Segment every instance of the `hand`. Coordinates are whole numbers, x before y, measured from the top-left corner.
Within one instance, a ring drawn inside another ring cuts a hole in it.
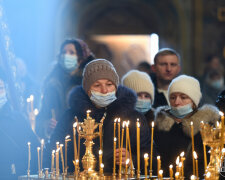
[[[58,122],[58,121],[55,120],[57,119],[51,118],[50,122],[48,124],[47,131],[50,135],[52,133],[56,126]]]
[[[122,166],[125,166],[126,164],[126,149],[124,148],[122,148]],[[119,149],[116,149],[116,164],[119,165]],[[127,151],[127,159],[130,159],[129,151]],[[130,166],[130,162],[129,160],[128,166]]]

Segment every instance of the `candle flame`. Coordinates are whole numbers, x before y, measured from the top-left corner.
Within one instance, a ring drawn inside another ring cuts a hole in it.
[[[40,147],[37,147],[38,152],[40,149]]]
[[[27,103],[31,102],[30,101],[30,98],[27,98]]]
[[[80,163],[79,162],[78,158],[77,160],[76,158],[76,164]]]
[[[70,138],[70,135],[67,135],[65,138],[66,140]]]
[[[41,139],[41,145],[45,144],[44,143],[44,139]]]
[[[102,155],[102,150],[99,150],[99,155]]]
[[[139,118],[137,118],[137,122],[139,122]]]
[[[126,161],[126,165],[128,165],[130,161],[130,159],[127,159]]]
[[[202,124],[204,124],[204,121],[199,122]]]
[[[179,177],[179,174],[181,173],[177,172],[175,173],[175,177]]]
[[[179,155],[176,160],[176,165],[179,165],[180,159]]]
[[[192,122],[191,120],[190,125],[193,126],[193,121]]]
[[[129,127],[130,121],[128,120],[126,124],[127,127]]]
[[[140,124],[137,120],[137,127],[140,128]]]
[[[182,162],[179,162],[179,167],[182,167]]]
[[[163,170],[159,170],[159,174],[162,175],[163,174]]]
[[[183,157],[184,157],[184,152],[181,152],[180,156]]]
[[[60,150],[60,149],[59,147],[56,151],[57,154]]]
[[[52,150],[52,154],[56,153],[55,152],[55,150]]]
[[[76,121],[73,125],[74,129],[75,127],[76,129],[77,123]]]
[[[92,169],[93,168],[89,168],[88,171],[91,171]]]
[[[118,122],[117,121],[117,118],[115,118],[114,123]]]
[[[59,142],[56,142],[56,145],[59,145]]]
[[[114,142],[118,141],[117,140],[116,136],[115,138],[114,136]]]
[[[190,177],[191,180],[195,180],[195,175],[191,175],[191,179]]]
[[[102,162],[101,164],[101,168],[104,168],[104,164]]]
[[[224,113],[221,111],[219,111],[220,116],[224,116]]]
[[[216,123],[218,128],[220,125],[218,121]]]
[[[160,160],[160,156],[157,156],[157,160]]]
[[[123,120],[122,128],[124,128],[126,124],[125,120],[124,122]]]
[[[197,159],[197,153],[194,151],[193,153],[194,159]]]
[[[146,152],[144,155],[144,159],[147,159],[148,158],[148,154]]]
[[[208,179],[211,175],[211,173],[209,172],[208,173],[207,171],[206,176]]]
[[[118,117],[117,122],[120,123],[120,118],[119,119]]]
[[[35,116],[37,116],[39,112],[37,108],[35,108],[34,111]]]
[[[169,167],[171,170],[173,167],[172,163]]]
[[[61,144],[60,143],[60,147],[63,147],[65,145]]]
[[[34,96],[32,95],[30,95],[30,101],[33,101],[34,100]]]
[[[154,120],[152,123],[152,128],[154,128]]]
[[[91,111],[92,110],[89,110],[85,111],[89,114]]]
[[[28,144],[29,147],[31,143],[30,142],[26,143]]]

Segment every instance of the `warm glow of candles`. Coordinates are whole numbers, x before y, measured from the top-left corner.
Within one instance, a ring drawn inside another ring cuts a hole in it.
[[[182,166],[181,172],[181,176],[184,177],[184,163],[185,157],[184,156],[184,152],[183,152],[180,154]]]
[[[169,167],[169,171],[170,179],[172,180],[173,178],[173,165],[170,165]]]
[[[100,165],[100,175],[103,175],[104,164],[102,162]]]
[[[29,176],[30,174],[30,168],[31,154],[30,147],[31,143],[30,142],[26,143],[28,144],[28,169],[27,172]]]
[[[51,171],[53,174],[54,170],[54,162],[55,154],[55,150],[52,151],[52,156],[51,167]]]
[[[191,175],[190,179],[193,180],[197,179],[196,178],[195,175]]]
[[[219,113],[221,117],[221,149],[223,149],[224,145],[224,113],[220,111]]]
[[[163,170],[160,169],[159,172],[159,179],[163,179]]]
[[[137,124],[136,122],[137,126],[137,178],[140,178],[140,123],[138,118],[137,120]]]
[[[118,148],[120,148],[120,118],[118,118],[117,121],[118,125],[117,123],[118,127]]]
[[[154,122],[152,122],[151,136],[151,146],[150,159],[150,178],[152,175],[152,168],[153,154],[153,143],[154,129]]]
[[[194,132],[193,127],[193,123],[192,120],[190,124],[191,128],[191,132],[192,142],[192,153],[193,167],[193,173],[195,176],[195,164],[193,155],[194,151]]]
[[[91,110],[88,110],[86,111],[87,115],[87,119],[88,119],[91,112]]]
[[[159,172],[161,168],[161,161],[160,156],[157,156],[157,174],[159,177]]]
[[[130,159],[129,161],[132,163],[130,163],[131,165],[131,174],[132,176],[134,172],[133,171],[133,165],[132,161],[133,163],[132,159],[132,155],[131,151],[132,153],[131,148],[130,138],[129,131],[129,123],[130,123],[128,120],[127,124],[128,122],[128,143],[129,151],[128,149],[130,156],[129,155]]]
[[[125,148],[126,152],[125,153],[125,158],[127,162],[128,156],[128,152],[127,154],[128,150],[128,130],[129,132],[128,125],[129,125],[128,120],[126,123],[125,121],[126,129],[126,144]],[[127,171],[128,165],[126,162],[125,167],[125,175],[127,175]]]
[[[73,125],[73,132],[74,146],[74,161],[76,161],[77,157],[77,150],[76,137],[76,131],[77,123],[76,121]]]
[[[37,147],[38,161],[38,174],[40,174],[40,157],[39,150],[40,152],[40,147]]]
[[[179,172],[176,172],[175,175],[175,180],[178,180],[180,175]]]
[[[211,174],[212,173],[208,172],[206,174],[206,180],[209,180],[211,178]]]
[[[114,136],[113,136],[115,139],[116,135],[116,129],[117,117],[114,121]]]
[[[65,174],[67,174],[68,165],[67,160],[67,145],[70,140],[71,142],[70,135],[67,135],[65,138]]]
[[[55,153],[56,159],[56,176],[59,176],[59,154],[60,148],[57,148]]]
[[[196,152],[194,150],[194,154],[193,155],[195,160],[196,170],[195,176],[198,178],[199,175],[198,170],[198,158],[197,160],[198,157]]]
[[[147,170],[148,164],[148,160],[149,158],[147,153],[144,154],[145,170],[145,178],[147,178],[147,174],[148,174]]]
[[[100,146],[100,150],[102,150],[102,123],[99,123],[99,138]]]
[[[63,175],[65,171],[64,166],[64,162],[63,151],[62,146],[63,148],[63,144],[60,144],[60,148],[61,160],[63,173]]]
[[[43,153],[44,143],[44,139],[41,139],[41,172],[43,168],[42,166],[43,164]]]
[[[113,153],[113,174],[115,177],[116,169],[116,143],[117,139],[118,138],[114,137],[114,143],[113,150],[114,148]]]
[[[178,156],[176,160],[176,172],[179,172],[179,167],[180,157]]]

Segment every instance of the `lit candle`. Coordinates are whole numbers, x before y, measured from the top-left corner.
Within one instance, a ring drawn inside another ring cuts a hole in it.
[[[137,119],[137,178],[140,178],[140,126],[139,119]]]
[[[196,174],[195,174],[198,180],[199,173],[198,172],[198,161],[197,157],[198,159],[197,154],[194,150],[194,155],[193,155],[195,160],[196,168]]]
[[[131,163],[130,162],[131,166],[131,175],[132,177],[134,173],[133,170],[133,165],[132,161],[133,163],[132,159],[132,155],[131,151],[132,153],[131,148],[130,138],[129,131],[129,120],[128,123],[128,143],[129,151],[130,157],[129,155],[130,158],[129,160]]]
[[[77,157],[77,151],[76,138],[76,131],[77,123],[76,121],[73,125],[73,132],[74,146],[74,161],[76,161]]]
[[[86,113],[87,111],[87,120],[89,117],[90,112],[91,114],[91,110],[87,110]]]
[[[127,162],[128,156],[127,152],[128,150],[128,131],[129,131],[128,127],[129,123],[128,122],[130,121],[128,121],[124,124],[126,124],[126,146],[125,150],[126,148],[125,157],[125,158]],[[128,165],[126,162],[125,166],[125,175],[127,175],[127,171]]]
[[[114,143],[113,150],[114,148],[113,153],[113,176],[115,176],[116,170],[116,143],[117,139],[118,138],[114,137]]]
[[[29,177],[30,173],[30,165],[31,157],[30,144],[32,143],[28,142],[28,168],[27,173]]]
[[[151,136],[151,148],[150,161],[150,177],[152,177],[152,168],[153,154],[153,143],[154,129],[154,122],[152,122]]]
[[[207,164],[207,160],[206,147],[205,143],[203,141],[203,146],[204,160],[204,168],[206,174]],[[204,129],[204,123],[205,122],[201,121],[201,128]]]
[[[125,123],[124,121],[122,127],[122,131],[121,144],[119,150],[119,156],[120,154],[119,161],[119,174],[121,174],[122,162],[122,153],[123,143],[124,131]]]
[[[173,178],[173,165],[170,165],[169,167],[169,171],[170,179],[172,180]]]
[[[160,169],[159,172],[159,179],[163,179],[163,170]]]
[[[38,173],[40,176],[40,154],[39,156],[40,147],[37,147],[38,159]]]
[[[148,172],[147,174],[148,161],[149,158],[147,153],[144,154],[145,170],[145,178],[147,178],[147,176]]]
[[[221,149],[223,149],[224,145],[224,113],[220,111],[219,113],[221,117],[221,125],[222,123],[221,128]]]
[[[56,149],[60,148],[59,147],[59,142],[56,142]]]
[[[179,172],[179,167],[180,157],[178,156],[176,160],[176,172]]]
[[[68,134],[65,138],[65,174],[67,174],[68,165],[67,162],[67,143],[72,140],[68,138],[70,138],[70,137]]]
[[[175,175],[175,180],[179,180],[179,172],[176,172]]]
[[[41,172],[43,168],[42,169],[43,161],[43,153],[44,143],[44,139],[42,139],[41,142]]]
[[[118,148],[120,148],[120,119],[119,117],[117,121],[118,123]]]
[[[100,148],[102,151],[102,123],[99,123],[99,132],[100,144]]]
[[[51,171],[53,174],[54,170],[54,162],[55,154],[55,150],[52,151],[52,156],[51,167]]]
[[[193,180],[197,179],[196,178],[195,175],[191,175],[190,179]]]
[[[180,154],[182,166],[181,175],[183,178],[184,176],[184,163],[185,157],[184,156],[184,152],[183,152]]]
[[[182,177],[183,177],[182,174],[183,165],[182,162],[179,162],[178,168],[179,166],[179,172],[181,176]]]
[[[192,120],[190,124],[191,126],[191,130],[192,144],[192,153],[193,167],[193,173],[195,176],[195,164],[193,155],[194,151],[194,134],[193,127],[193,123]]]
[[[103,171],[104,165],[105,164],[101,163],[100,168],[100,175],[103,175]]]
[[[58,148],[55,153],[56,159],[56,176],[59,176],[59,154],[60,148]]]
[[[60,144],[60,148],[61,160],[63,173],[63,175],[65,171],[64,168],[64,162],[63,151],[62,146],[63,148],[63,144]]]
[[[211,174],[212,173],[208,172],[206,174],[206,180],[210,180],[211,178]]]
[[[78,134],[78,154],[77,159],[81,158],[80,157],[80,134],[79,132]],[[80,133],[81,127],[79,125],[78,129]]]
[[[116,135],[116,127],[117,117],[114,121],[114,136],[113,136],[115,139]]]
[[[102,157],[102,150],[100,148],[99,153],[99,171],[101,175],[101,171]]]
[[[159,178],[159,172],[161,168],[161,161],[160,156],[157,156],[157,174]]]

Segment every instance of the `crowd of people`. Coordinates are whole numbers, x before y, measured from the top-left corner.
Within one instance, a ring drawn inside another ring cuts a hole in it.
[[[199,156],[199,173],[202,177],[204,173],[202,140],[200,133],[200,121],[214,125],[220,118],[219,111],[225,112],[225,94],[223,74],[223,69],[219,70],[210,64],[201,78],[197,78],[181,73],[181,58],[175,50],[168,48],[160,49],[155,56],[153,65],[148,65],[146,62],[124,74],[120,79],[114,66],[110,60],[96,58],[85,42],[79,39],[67,39],[62,43],[56,64],[44,81],[43,86],[40,112],[36,118],[35,132],[33,132],[29,124],[29,120],[20,112],[13,110],[7,98],[7,78],[1,69],[0,73],[0,137],[2,144],[0,152],[0,157],[3,161],[0,166],[0,177],[11,179],[27,173],[27,141],[32,142],[32,153],[36,155],[34,147],[40,146],[40,139],[45,139],[45,166],[50,167],[51,159],[51,151],[56,148],[56,142],[64,143],[65,137],[69,135],[73,137],[73,126],[75,115],[80,123],[85,119],[87,110],[91,110],[91,117],[99,123],[104,116],[102,145],[104,168],[104,173],[113,173],[113,149],[114,119],[130,120],[130,129],[131,153],[122,146],[122,166],[126,165],[125,155],[132,156],[132,161],[127,166],[137,168],[137,160],[136,123],[138,118],[140,123],[141,174],[144,174],[144,153],[150,154],[152,121],[155,123],[153,154],[153,174],[157,174],[156,156],[161,156],[164,176],[169,176],[169,165],[174,164],[178,155],[184,150],[185,156],[185,176],[189,178],[192,173],[192,156],[191,149],[192,143],[190,122],[193,122],[195,144],[195,149]],[[74,147],[70,146],[68,150],[68,173],[74,172]],[[93,153],[98,161],[100,145],[99,139],[94,139]],[[31,173],[37,174],[37,165],[35,155],[33,155]],[[85,152],[84,138],[80,141],[80,159],[82,158]],[[116,164],[119,165],[119,148],[116,152]],[[81,171],[83,170],[82,163],[80,162]]]

